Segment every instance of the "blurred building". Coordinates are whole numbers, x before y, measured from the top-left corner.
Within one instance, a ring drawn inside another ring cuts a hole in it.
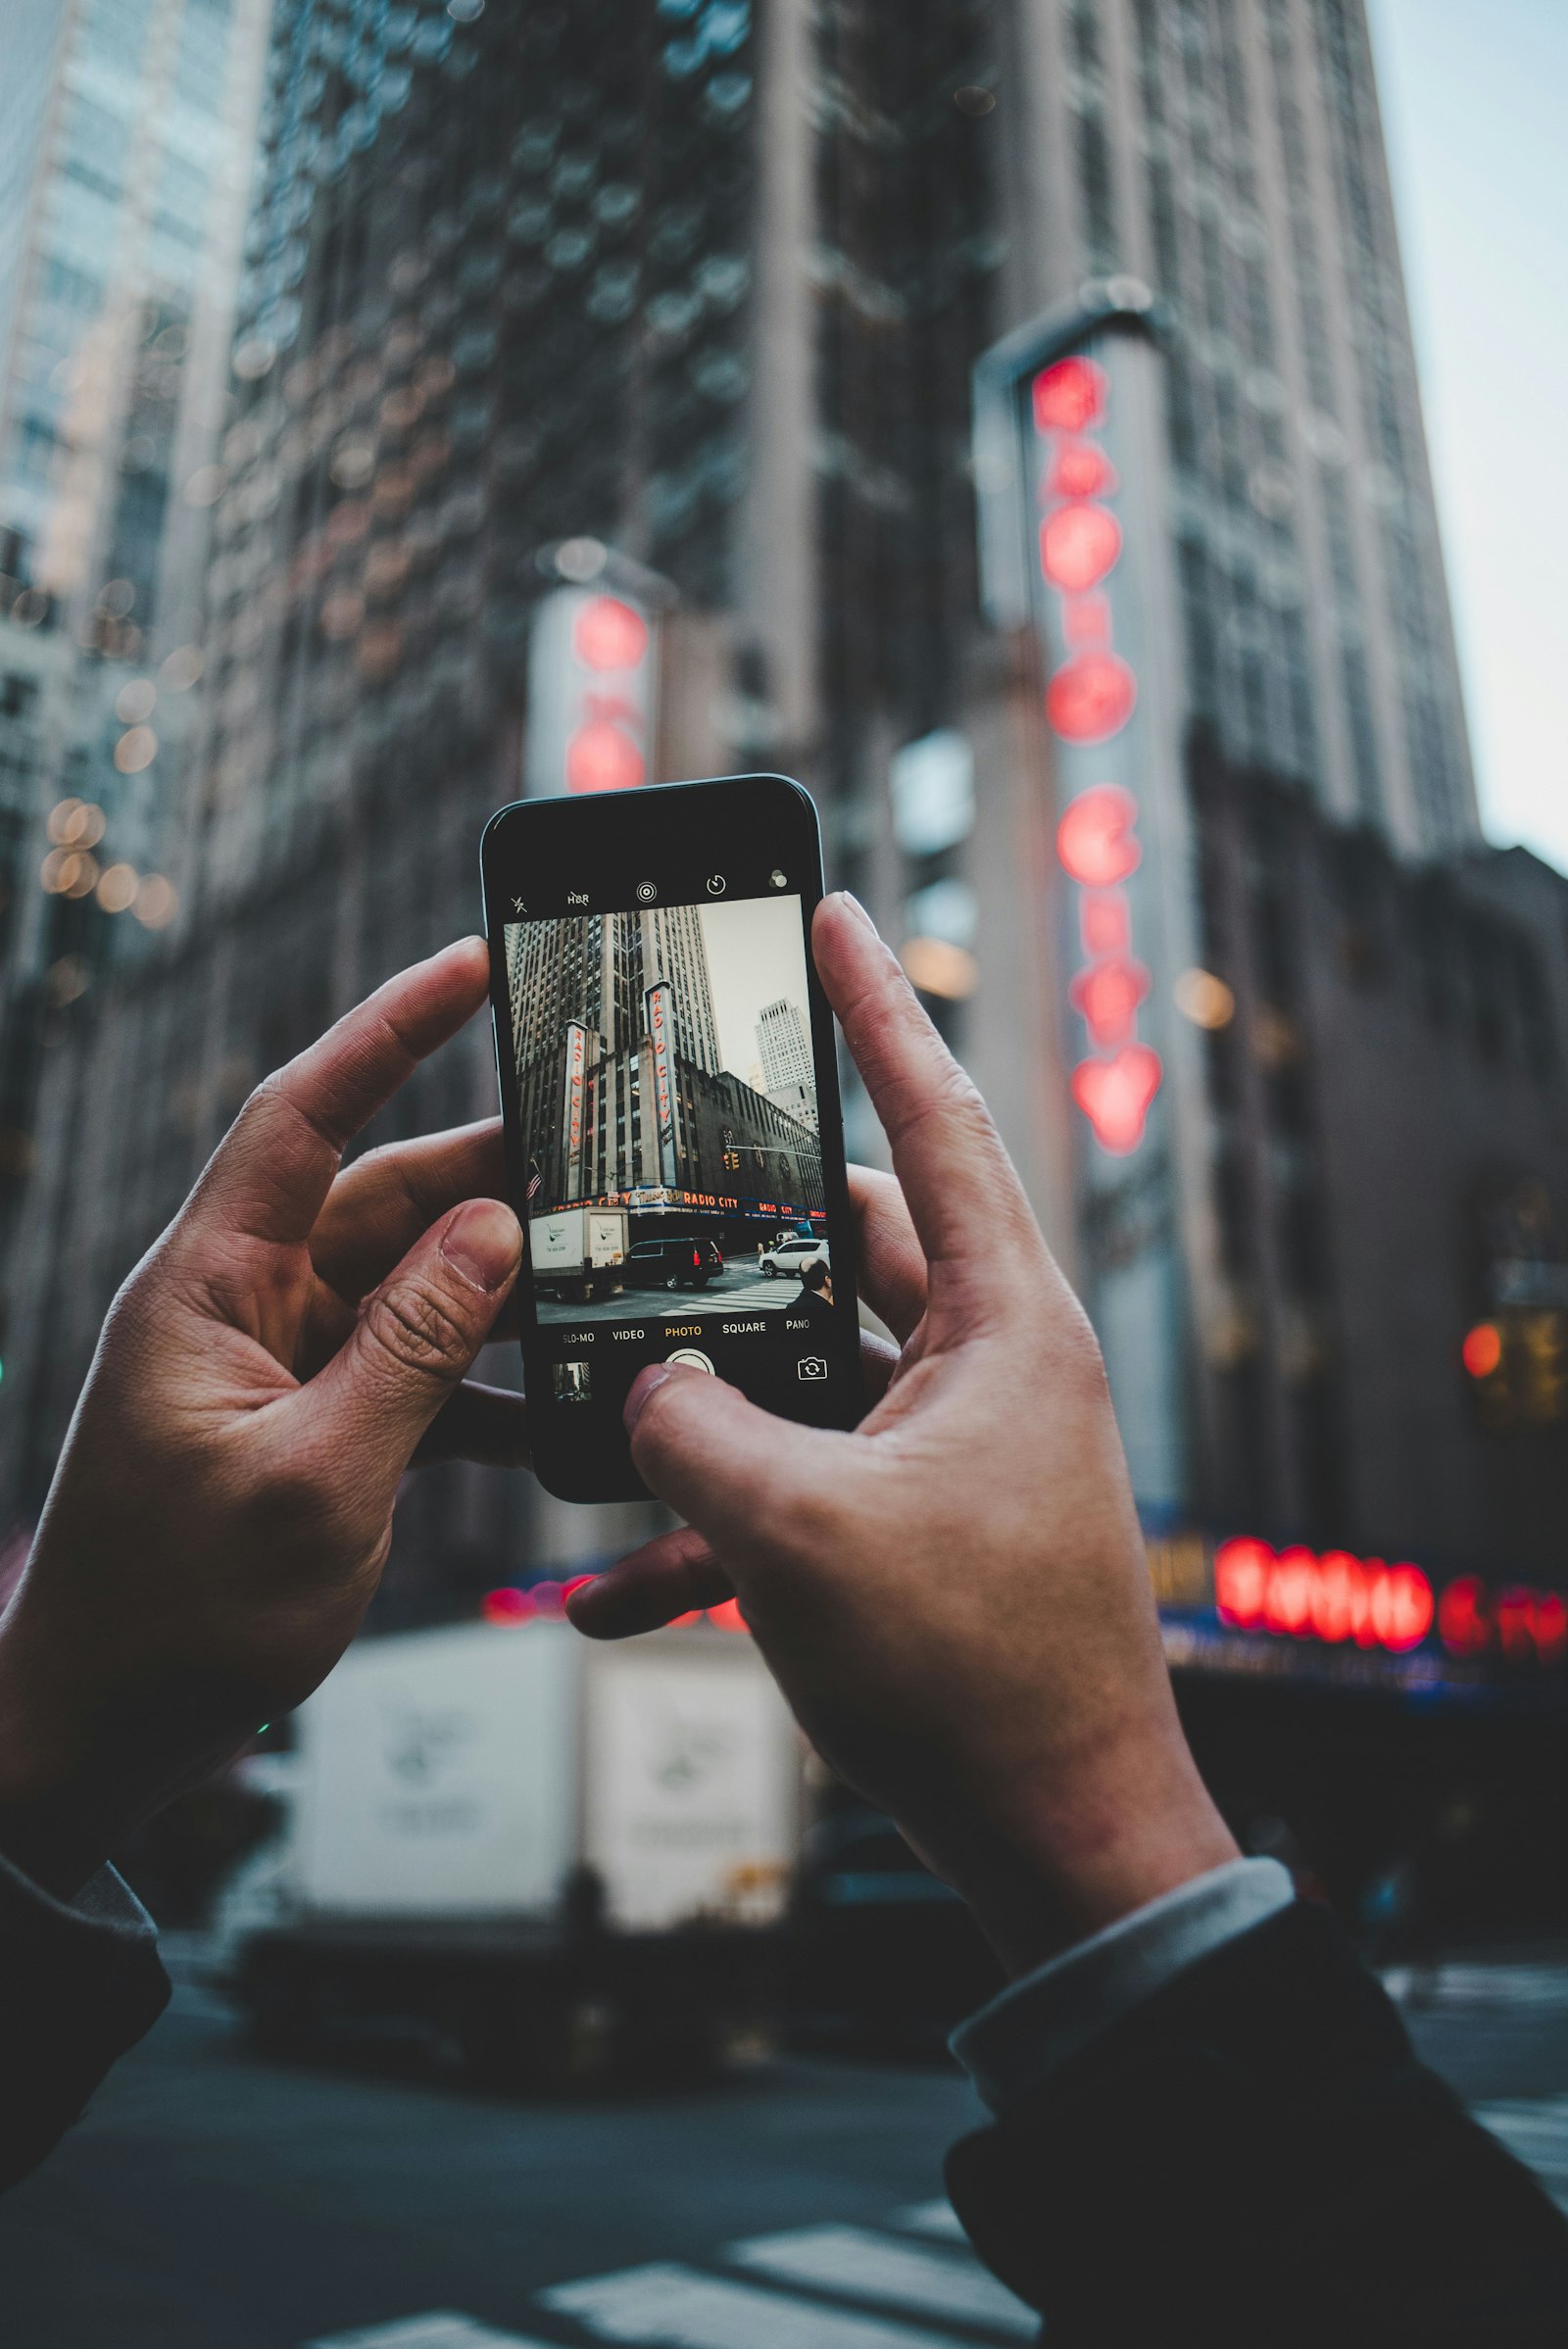
[[[478,1],[276,0],[261,174],[215,491],[203,734],[182,807],[178,924],[155,962],[70,1006],[43,1105],[17,1288],[3,1479],[14,1506],[37,1499],[111,1287],[159,1228],[250,1085],[367,986],[477,918],[476,841],[485,815],[521,787],[538,605],[566,584],[634,595],[653,616],[655,777],[775,766],[802,776],[822,809],[831,871],[865,896],[993,1101],[1054,1240],[1078,1272],[1171,1224],[1160,1183],[1136,1166],[1100,1226],[1077,1229],[1060,1169],[1071,1145],[1062,979],[1050,939],[1057,785],[1032,648],[980,617],[970,372],[996,339],[1095,280],[1165,302],[1157,427],[1140,453],[1140,510],[1157,518],[1178,789],[1198,847],[1187,892],[1203,970],[1159,973],[1160,1018],[1182,1032],[1203,1137],[1201,1294],[1170,1292],[1176,1429],[1142,1493],[1164,1524],[1411,1548],[1428,1538],[1534,1561],[1539,1533],[1494,1506],[1507,1436],[1473,1413],[1458,1349],[1486,1296],[1462,1208],[1494,1161],[1553,1184],[1564,1034],[1553,877],[1482,851],[1361,0],[769,0]],[[439,1611],[523,1564],[593,1555],[629,1520],[563,1509],[513,1482],[451,1469],[421,1488],[400,1521],[387,1610]],[[1449,1017],[1424,1009],[1423,906],[1441,938],[1484,939],[1544,974],[1529,1068],[1486,1060],[1480,993]],[[493,1103],[489,1039],[476,1030],[414,1083],[377,1130],[386,1136],[480,1113]],[[1341,970],[1347,891],[1366,886],[1393,909],[1387,994]],[[1396,1175],[1448,1106],[1430,1213],[1403,1213]],[[792,1115],[802,1078],[760,1042],[761,1090]],[[1314,990],[1304,1010],[1281,974],[1287,936]],[[878,1147],[853,1094],[854,1148]]]
[[[6,902],[0,970],[0,1233],[9,1237],[18,1182],[36,1157],[33,1116],[41,1053],[64,1006],[80,999],[109,960],[169,920],[174,900],[161,858],[197,676],[205,560],[270,0],[4,0],[0,26],[0,890]]]

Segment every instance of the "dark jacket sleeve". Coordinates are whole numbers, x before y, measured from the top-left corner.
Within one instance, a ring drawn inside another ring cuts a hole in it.
[[[948,2159],[951,2200],[981,2256],[1011,2288],[1046,2317],[1052,2348],[1201,2338],[1207,2349],[1307,2348],[1493,2349],[1568,2341],[1568,2224],[1532,2178],[1416,2058],[1396,2012],[1325,1910],[1297,1902],[1173,1979],[996,2124],[956,2143]]]
[[[101,1870],[71,1905],[54,1900],[0,1857],[0,2189],[13,2183],[43,2159],[81,2111],[116,2060],[148,2030],[166,2005],[171,1987],[158,1957],[153,1924],[111,1869]]]

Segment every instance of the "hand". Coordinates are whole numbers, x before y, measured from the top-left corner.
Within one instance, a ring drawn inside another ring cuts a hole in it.
[[[359,1626],[387,1557],[394,1496],[416,1446],[511,1460],[522,1456],[521,1399],[461,1383],[514,1282],[522,1240],[514,1212],[487,1193],[504,1184],[496,1123],[369,1154],[339,1173],[341,1150],[424,1058],[477,1011],[488,991],[488,951],[470,938],[392,980],[253,1095],[181,1211],[116,1297],[63,1452],[24,1577],[0,1622],[0,1848],[53,1891],[74,1892],[125,1830],[240,1746],[273,1713],[299,1703],[324,1677]]]
[[[902,1346],[881,1398],[853,1435],[782,1424],[704,1374],[652,1365],[627,1397],[634,1462],[650,1488],[689,1520],[574,1594],[569,1614],[585,1634],[615,1638],[733,1594],[807,1734],[847,1781],[893,1816],[927,1861],[968,1900],[1005,1962],[1018,1970],[1237,1853],[1200,1780],[1175,1713],[1140,1530],[1095,1337],[1049,1252],[990,1116],[855,900],[825,900],[812,932],[816,965],[888,1138],[898,1178],[857,1174],[863,1295]]]

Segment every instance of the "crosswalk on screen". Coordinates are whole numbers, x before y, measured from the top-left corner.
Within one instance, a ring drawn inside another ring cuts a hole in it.
[[[790,1337],[831,1323],[832,1293],[802,905],[797,895],[583,912],[506,925],[506,958],[536,1317],[545,1326],[713,1315],[738,1334],[774,1327]]]

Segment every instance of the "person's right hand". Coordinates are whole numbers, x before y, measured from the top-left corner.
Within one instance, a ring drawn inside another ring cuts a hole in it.
[[[689,1521],[574,1593],[569,1614],[583,1633],[612,1639],[733,1594],[808,1735],[843,1777],[896,1819],[917,1849],[967,1899],[1005,1961],[1016,1970],[1238,1853],[1197,1773],[1175,1713],[1142,1540],[1098,1348],[1086,1318],[1054,1262],[984,1103],[927,1020],[900,967],[853,899],[825,900],[812,932],[816,965],[889,1140],[897,1178],[858,1175],[862,1292],[902,1344],[887,1391],[853,1435],[786,1425],[702,1373],[651,1366],[627,1398],[634,1461],[650,1488]]]

